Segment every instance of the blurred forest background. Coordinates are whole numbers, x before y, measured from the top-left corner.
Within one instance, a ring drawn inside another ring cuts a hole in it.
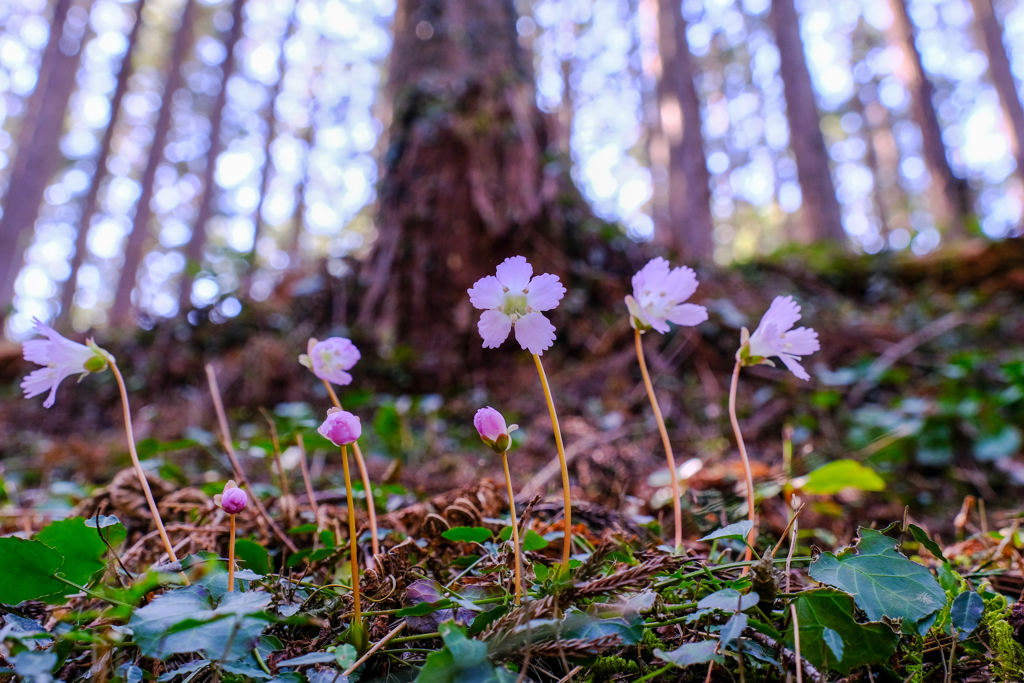
[[[245,300],[262,301],[300,264],[322,261],[333,278],[361,270],[365,323],[388,297],[390,268],[412,273],[426,259],[417,283],[398,284],[395,296],[418,299],[454,282],[461,289],[492,266],[491,250],[439,255],[417,243],[484,243],[523,233],[495,251],[521,243],[540,251],[528,225],[590,225],[593,232],[671,247],[690,261],[742,263],[793,242],[840,240],[857,252],[897,251],[920,256],[968,236],[996,240],[1020,234],[1024,188],[1024,115],[1020,97],[1024,66],[1024,4],[1009,0],[525,0],[298,0],[9,0],[0,5],[0,302],[9,339],[25,339],[35,317],[78,332],[107,325],[152,324],[199,307],[216,323],[238,316]],[[458,188],[449,211],[428,184],[449,181]],[[573,202],[574,186],[586,198],[574,215],[551,218]],[[356,266],[377,244],[370,268]],[[432,160],[422,150],[433,145],[443,153]],[[464,268],[463,257],[486,262]]]

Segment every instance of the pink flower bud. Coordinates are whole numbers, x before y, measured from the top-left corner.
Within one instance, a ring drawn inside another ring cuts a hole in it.
[[[351,413],[333,408],[328,411],[327,418],[317,431],[337,446],[348,445],[358,440],[361,434],[361,426],[359,418]]]
[[[511,444],[510,432],[515,430],[518,426],[507,427],[504,417],[496,410],[491,407],[486,407],[478,410],[474,417],[474,425],[484,443],[499,454],[507,451]]]
[[[248,500],[246,492],[242,489],[237,487],[234,481],[229,481],[226,485],[222,494],[215,496],[215,502],[226,512],[232,515],[240,513],[246,507]]]

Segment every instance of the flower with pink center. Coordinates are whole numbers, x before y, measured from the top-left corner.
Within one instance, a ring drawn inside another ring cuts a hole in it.
[[[820,349],[817,332],[810,328],[800,327],[793,330],[793,326],[801,317],[801,307],[789,296],[780,296],[775,298],[756,330],[751,334],[741,350],[741,355],[752,364],[764,362],[771,363],[765,359],[771,356],[777,356],[794,375],[803,380],[809,380],[809,375],[799,362],[800,357],[816,352]]]
[[[507,259],[497,267],[496,276],[488,276],[478,280],[468,292],[472,306],[483,311],[478,326],[485,348],[496,348],[504,342],[514,327],[516,339],[524,350],[539,356],[554,343],[555,337],[555,328],[541,312],[555,309],[567,291],[556,275],[544,274],[533,277],[533,268],[523,256],[516,256]]]
[[[349,445],[358,440],[361,434],[361,424],[359,418],[351,413],[332,407],[328,412],[327,418],[317,431],[337,446]]]
[[[248,500],[246,492],[237,486],[238,485],[232,480],[227,482],[222,493],[214,495],[214,502],[226,512],[232,515],[240,513],[246,507]]]
[[[361,355],[357,347],[349,339],[338,337],[333,337],[321,341],[311,338],[308,343],[307,354],[299,355],[299,362],[311,370],[320,379],[339,385],[346,385],[351,383],[353,378],[348,372],[360,359]]]
[[[511,444],[510,433],[518,429],[517,425],[506,426],[506,422],[501,413],[491,407],[486,407],[478,410],[474,417],[474,425],[484,443],[497,453],[501,454],[507,451]]]
[[[56,391],[61,382],[70,375],[78,374],[83,377],[87,374],[104,370],[113,358],[108,352],[100,348],[90,338],[85,345],[71,341],[37,319],[35,323],[36,331],[48,338],[26,341],[23,345],[23,352],[25,360],[44,366],[32,372],[24,378],[20,386],[24,392],[25,398],[32,398],[48,391],[49,394],[43,405],[48,408],[54,404]]]
[[[653,329],[666,334],[669,330],[669,322],[679,325],[694,326],[707,320],[708,316],[705,306],[685,303],[696,290],[699,284],[694,271],[687,267],[670,268],[669,261],[657,256],[632,277],[633,295],[627,295],[625,300],[631,316],[631,326],[642,331]]]

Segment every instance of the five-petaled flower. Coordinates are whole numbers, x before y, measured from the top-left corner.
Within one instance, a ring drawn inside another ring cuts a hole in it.
[[[222,493],[214,495],[214,502],[226,512],[232,515],[240,513],[246,507],[248,500],[246,492],[242,489],[238,487],[234,481],[230,479],[225,486]]]
[[[477,411],[474,417],[474,425],[484,443],[498,454],[506,453],[511,444],[510,433],[518,429],[518,425],[506,426],[506,421],[499,411],[489,406]]]
[[[809,380],[809,375],[799,362],[799,358],[820,350],[817,332],[810,328],[803,327],[792,329],[794,324],[801,318],[801,307],[795,303],[791,296],[780,296],[775,298],[754,333],[747,337],[747,329],[743,329],[743,342],[739,352],[740,360],[745,364],[772,363],[766,359],[771,356],[779,357],[789,370],[800,379]]]
[[[299,362],[311,370],[320,379],[339,385],[346,385],[351,383],[353,378],[348,372],[360,359],[361,355],[358,349],[349,339],[338,337],[332,337],[321,341],[311,338],[308,343],[307,354],[299,355]]]
[[[361,434],[361,424],[359,418],[352,413],[334,408],[328,410],[327,418],[318,429],[319,433],[337,446],[349,445],[358,440]]]
[[[670,268],[669,262],[660,256],[650,261],[632,277],[633,294],[624,297],[631,316],[631,325],[642,332],[650,328],[666,334],[669,330],[668,321],[679,325],[694,326],[708,319],[707,309],[703,306],[685,303],[696,290],[699,284],[693,269],[686,267]]]
[[[86,374],[103,371],[113,359],[108,352],[98,347],[91,338],[86,345],[71,341],[38,320],[34,320],[36,331],[48,338],[25,341],[23,345],[23,353],[26,360],[46,367],[35,370],[25,377],[20,385],[24,392],[25,398],[32,398],[49,390],[49,394],[43,405],[48,408],[54,404],[56,391],[61,382],[70,375],[80,374],[83,378]]]
[[[483,310],[478,326],[485,348],[496,348],[506,340],[514,326],[516,339],[524,350],[539,356],[554,343],[555,337],[555,328],[541,312],[555,309],[566,292],[557,275],[543,274],[532,278],[533,268],[523,256],[516,256],[507,259],[497,267],[496,276],[487,276],[479,280],[468,291],[472,305],[476,308]]]

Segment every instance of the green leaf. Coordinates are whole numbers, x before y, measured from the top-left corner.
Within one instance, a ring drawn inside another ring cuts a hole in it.
[[[811,579],[849,592],[871,620],[878,621],[885,617],[894,620],[900,619],[903,634],[915,634],[919,632],[919,623],[946,605],[946,594],[928,569],[911,561],[896,550],[896,541],[875,530],[860,528],[860,539],[856,545],[845,549],[838,555],[823,553],[811,564],[809,572]]]
[[[141,654],[163,660],[173,654],[197,652],[212,660],[236,660],[246,655],[259,641],[260,636],[267,625],[266,615],[262,613],[270,602],[271,594],[263,592],[228,592],[214,609],[208,590],[202,586],[194,585],[190,587],[167,592],[145,607],[136,610],[129,623]]]
[[[745,614],[739,613],[730,618],[722,627],[720,631],[720,641],[723,648],[729,647],[734,641],[738,640],[747,627],[748,623],[748,618]]]
[[[728,525],[709,534],[700,539],[702,541],[708,541],[718,539],[734,538],[736,539],[745,540],[753,526],[752,522],[745,520],[740,522]]]
[[[395,615],[398,618],[422,616],[441,610],[453,608],[454,604],[450,599],[446,598],[433,602],[421,602],[409,607],[400,609]]]
[[[108,548],[99,536],[98,529],[87,527],[85,518],[76,517],[54,522],[46,526],[36,535],[35,539],[51,547],[64,557],[64,561],[59,571],[62,576],[79,585],[87,584],[96,573],[102,571],[106,565],[104,561]],[[109,530],[116,527],[108,527]]]
[[[836,662],[842,661],[844,652],[844,646],[842,638],[837,631],[825,626],[822,631],[822,637],[825,643],[832,652]]]
[[[800,632],[801,654],[819,669],[827,667],[846,676],[852,669],[868,664],[884,662],[894,653],[900,637],[886,624],[875,622],[861,625],[854,620],[854,604],[851,595],[829,588],[822,588],[801,593],[795,602]],[[842,658],[836,656],[835,642],[826,641],[825,632],[827,628],[841,640]],[[785,636],[788,647],[794,648],[793,626],[791,623]]]
[[[809,473],[799,488],[809,494],[824,495],[832,495],[846,489],[853,489],[863,491],[885,491],[885,482],[874,470],[856,461],[847,459],[835,461],[818,468]]]
[[[13,666],[18,675],[25,680],[30,680],[36,683],[47,683],[54,679],[51,674],[58,661],[58,655],[54,652],[48,652],[29,650],[25,650],[13,657]]]
[[[235,553],[238,558],[245,562],[245,566],[257,574],[265,576],[271,573],[269,553],[265,547],[253,541],[245,539],[236,540]]]
[[[915,540],[922,545],[937,559],[947,563],[948,562],[939,546],[934,540],[930,539],[926,532],[922,528],[915,524],[909,524],[908,529]]]
[[[415,679],[416,683],[514,683],[517,677],[503,667],[493,667],[487,659],[487,645],[480,641],[467,639],[464,630],[453,622],[445,622],[438,627],[446,646],[441,650],[428,655],[426,662]]]
[[[715,609],[728,612],[745,611],[757,605],[760,598],[756,593],[741,594],[736,589],[727,588],[711,594],[701,599],[697,604],[698,609]]]
[[[53,577],[63,563],[62,555],[42,542],[35,540],[27,540],[14,537],[2,537],[0,541],[0,576],[4,577],[0,582],[0,603],[12,605],[16,605],[26,600],[33,600],[48,596],[58,595],[69,591],[70,587]]]
[[[330,652],[313,652],[297,657],[288,659],[283,661],[277,662],[277,667],[297,667],[321,663],[335,662],[336,658],[335,654]]]
[[[952,569],[950,563],[946,562],[939,565],[937,571],[939,582],[944,591],[953,591],[959,588],[961,580],[959,573]]]
[[[348,642],[339,646],[335,651],[335,661],[342,670],[346,670],[356,662],[359,656],[355,647]]]
[[[522,548],[526,551],[539,551],[547,548],[550,543],[534,530],[531,529],[526,532],[525,537],[521,539]]]
[[[548,548],[549,542],[534,530],[530,529],[526,531],[525,538],[521,538],[521,545],[524,551],[536,551]],[[500,540],[507,541],[512,537],[512,526],[507,526],[502,528],[499,534]]]
[[[659,649],[654,649],[654,656],[666,662],[681,667],[685,667],[698,664],[705,664],[713,661],[720,664],[724,662],[724,657],[716,653],[718,642],[714,640],[706,640],[698,642],[685,644],[672,652],[665,652]]]
[[[461,541],[465,542],[482,543],[488,540],[492,537],[492,532],[486,528],[480,527],[454,527],[443,532],[442,537],[448,540],[457,542]]]
[[[981,596],[975,591],[965,591],[957,596],[952,603],[950,611],[950,620],[953,627],[957,630],[960,640],[968,637],[978,626],[981,620],[984,609],[984,602]]]

